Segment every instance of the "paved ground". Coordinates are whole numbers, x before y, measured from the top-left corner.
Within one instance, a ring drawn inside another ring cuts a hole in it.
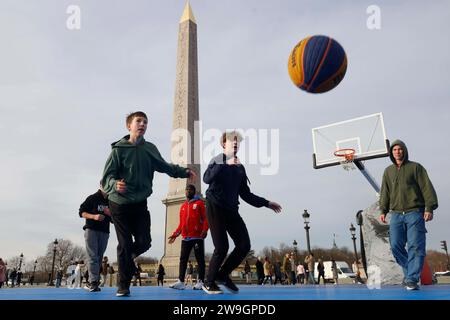
[[[83,289],[54,288],[42,287],[35,288],[25,287],[9,289],[0,289],[0,300],[125,300],[197,300],[201,301],[210,300],[314,300],[450,300],[450,285],[442,284],[441,285],[423,286],[417,291],[407,291],[401,286],[383,286],[379,289],[369,289],[364,285],[326,285],[314,286],[310,285],[298,286],[268,286],[244,285],[240,286],[240,293],[236,295],[226,292],[220,295],[208,295],[203,291],[185,290],[181,291],[163,287],[131,287],[131,296],[127,298],[119,298],[115,297],[116,288],[104,287],[100,293],[90,293]]]

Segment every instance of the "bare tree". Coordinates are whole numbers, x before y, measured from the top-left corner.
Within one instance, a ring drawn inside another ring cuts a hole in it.
[[[84,248],[74,245],[71,240],[62,239],[58,239],[58,244],[56,248],[55,261],[55,270],[62,269],[64,273],[67,268],[72,262],[81,260],[85,260],[87,256]],[[41,257],[40,265],[44,272],[45,271],[50,272],[51,270],[53,259],[54,250],[54,246],[53,242],[50,242],[47,247],[47,251],[45,257]]]
[[[8,267],[10,269],[14,269],[14,267],[17,271],[19,269],[20,259],[20,257],[19,256],[15,256],[11,258],[7,261]],[[23,262],[22,263],[23,265]]]

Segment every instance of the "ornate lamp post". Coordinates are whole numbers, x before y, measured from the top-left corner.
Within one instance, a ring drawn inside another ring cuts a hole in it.
[[[295,258],[294,256],[295,259],[295,262],[297,262],[297,246],[298,244],[296,240],[294,238],[293,244]]]
[[[305,209],[303,214],[302,215],[302,216],[304,220],[305,227],[304,227],[306,231],[307,245],[308,254],[309,253],[311,253],[310,245],[310,241],[309,230],[310,229],[309,225],[310,221],[309,222],[310,215],[307,211],[307,209]]]
[[[52,268],[50,278],[48,285],[49,286],[54,286],[53,280],[54,270],[55,260],[57,247],[58,243],[57,239],[55,239],[55,241],[53,243],[54,246],[53,251],[53,257]]]
[[[356,229],[352,223],[351,224],[350,229],[349,229],[351,233],[353,242],[355,258],[356,264],[358,264],[358,258],[356,246],[356,237],[355,235]]]
[[[447,259],[447,270],[450,270],[450,261],[447,248],[447,241],[445,240],[441,241],[440,240],[442,251],[443,249],[446,253]]]
[[[364,243],[364,239],[362,230],[363,222],[363,215],[362,217],[363,210],[359,210],[356,215],[356,220],[360,230],[360,250],[362,263],[366,274],[367,274],[367,263],[366,259]]]
[[[36,259],[34,263],[34,266],[32,276],[33,282],[32,280],[31,284],[32,286],[35,278],[36,265],[37,267],[38,260]]]
[[[21,253],[19,263],[18,271],[21,271],[21,269],[23,258],[23,253]]]

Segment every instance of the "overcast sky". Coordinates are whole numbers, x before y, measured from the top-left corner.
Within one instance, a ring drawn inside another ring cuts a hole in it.
[[[242,203],[240,212],[247,224],[254,251],[258,252],[265,246],[291,245],[295,238],[302,251],[306,244],[301,214],[305,208],[311,213],[311,244],[331,248],[335,232],[338,246],[352,247],[349,230],[357,211],[376,202],[376,195],[359,171],[347,172],[337,166],[314,171],[311,160],[312,148],[311,128],[382,111],[389,140],[402,138],[409,148],[410,158],[424,165],[437,191],[440,203],[434,220],[428,224],[427,249],[439,249],[439,240],[450,240],[450,170],[450,151],[447,146],[450,135],[450,38],[445,34],[450,28],[450,1],[290,1],[233,0],[221,1],[191,0],[198,27],[199,103],[203,128],[280,129],[280,168],[276,175],[260,175],[260,165],[247,166],[253,192],[280,203],[284,209],[280,216],[265,208],[257,209]],[[0,117],[2,185],[0,195],[0,257],[9,258],[23,253],[29,260],[45,253],[47,244],[55,238],[64,238],[84,247],[83,220],[78,217],[78,208],[87,196],[95,192],[112,142],[125,135],[124,116],[131,111],[144,110],[150,118],[146,138],[156,144],[165,158],[169,159],[175,76],[178,23],[185,5],[185,0],[76,1],[56,0],[27,1],[3,0],[0,4]],[[348,61],[347,75],[337,88],[325,94],[314,95],[303,92],[292,84],[287,72],[287,59],[292,48],[305,36],[323,34],[334,37],[346,50]],[[163,255],[165,208],[161,201],[167,195],[169,178],[165,175],[156,174],[153,194],[148,202],[152,220],[153,247],[144,255],[159,258]],[[381,30],[368,30],[366,9],[373,3],[381,8]],[[69,30],[66,26],[68,5],[78,5],[81,10],[81,30]],[[383,170],[391,162],[384,158],[366,162],[367,167],[380,184]],[[113,230],[106,254],[115,260],[116,236]],[[212,252],[212,242],[208,236],[205,249]]]

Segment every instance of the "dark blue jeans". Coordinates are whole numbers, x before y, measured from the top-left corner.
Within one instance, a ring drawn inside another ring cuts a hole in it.
[[[423,212],[419,211],[415,211],[404,214],[393,212],[391,212],[390,228],[389,227],[391,250],[397,262],[403,269],[404,277],[406,282],[418,283],[419,282],[424,262],[424,258],[426,254],[426,234],[425,221],[423,217]]]

